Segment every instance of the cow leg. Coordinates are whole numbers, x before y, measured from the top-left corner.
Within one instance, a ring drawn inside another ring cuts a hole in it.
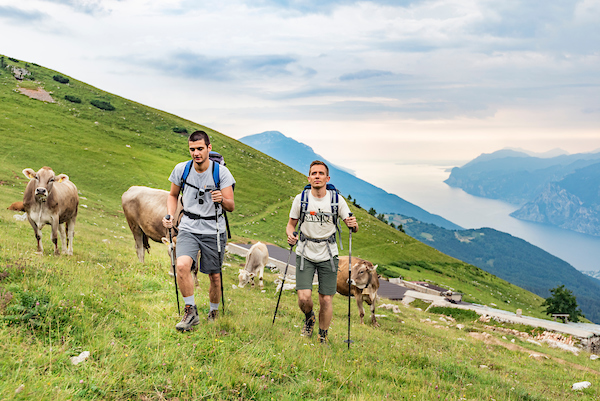
[[[139,260],[142,263],[144,263],[145,250],[144,245],[143,237],[144,235],[140,227],[138,226],[134,226],[136,227],[130,227],[134,237],[135,243],[136,252]]]
[[[58,216],[54,216],[56,217],[52,219],[51,227],[52,229],[51,238],[52,242],[54,245],[54,255],[58,256],[59,254],[60,256],[60,251],[58,247],[58,235],[59,227],[58,220],[59,222]]]
[[[42,236],[41,227],[38,227],[38,226],[33,220],[29,219],[30,224],[34,230],[34,234],[36,238],[37,242],[37,249],[36,253],[39,254],[43,254]]]
[[[259,271],[259,286],[261,290],[264,288],[263,278],[264,270],[264,266],[262,266]]]
[[[361,324],[364,324],[364,318],[365,312],[364,314],[363,299],[362,294],[353,291],[353,295],[355,296],[359,312],[360,320]]]
[[[62,251],[63,254],[67,254],[67,240],[66,227],[66,223],[62,224],[59,224],[58,229],[60,236]]]
[[[67,255],[73,255],[73,248],[74,232],[74,228],[76,219],[74,216],[73,218],[65,223],[67,238]]]
[[[371,312],[371,321],[373,326],[376,327],[380,327],[380,325],[377,321],[375,314],[375,310],[377,298],[374,299],[370,297],[369,297],[368,301],[367,301],[370,306]]]

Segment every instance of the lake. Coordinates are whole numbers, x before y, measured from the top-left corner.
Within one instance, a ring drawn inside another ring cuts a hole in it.
[[[431,213],[439,215],[465,228],[475,228],[490,227],[523,239],[568,262],[578,270],[589,270],[600,271],[600,237],[591,236],[537,223],[522,221],[508,215],[520,207],[501,201],[483,198],[470,195],[460,189],[450,187],[443,182],[450,174],[449,169],[465,163],[459,162],[455,164],[443,163],[436,165],[423,163],[401,164],[388,162],[376,163],[365,163],[355,162],[353,166],[358,177],[423,208]]]

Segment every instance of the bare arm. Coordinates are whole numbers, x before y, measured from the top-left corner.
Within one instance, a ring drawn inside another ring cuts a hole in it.
[[[176,212],[179,193],[180,191],[180,187],[172,183],[171,184],[171,189],[168,196],[167,201],[167,214],[170,215],[170,219],[168,220],[163,217],[162,223],[165,228],[172,228],[174,219],[177,216],[174,216]]]
[[[224,210],[228,212],[232,212],[235,208],[234,194],[232,185],[220,190],[213,190],[211,193],[212,201],[216,203],[221,203]]]
[[[358,230],[358,226],[356,218],[354,215],[352,215],[345,219],[344,222],[353,232],[357,232]]]
[[[286,227],[286,233],[288,241],[288,244],[293,245],[291,246],[295,245],[298,239],[297,235],[294,235],[298,221],[298,219],[294,219],[290,218]]]

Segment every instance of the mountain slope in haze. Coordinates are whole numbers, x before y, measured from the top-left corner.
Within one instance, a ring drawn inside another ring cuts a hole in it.
[[[453,168],[450,177],[444,182],[453,187],[457,187],[472,195],[511,202],[522,207],[511,215],[519,219],[544,223],[591,235],[600,235],[600,191],[598,191],[599,179],[600,152],[566,155],[551,157],[532,157],[525,153],[509,149],[504,149],[490,154],[483,154],[461,167]]]
[[[553,225],[565,229],[591,235],[600,236],[600,162],[586,167],[578,169],[557,182],[548,183],[537,197],[524,205],[518,210],[510,214],[515,218]]]
[[[449,229],[461,229],[461,227],[437,215],[429,213],[423,209],[399,197],[360,179],[327,161],[322,157],[314,152],[312,148],[284,135],[277,131],[269,131],[244,137],[240,141],[261,151],[306,175],[311,162],[318,159],[327,162],[330,170],[331,181],[341,193],[346,196],[351,195],[362,208],[375,208],[379,213],[390,212],[416,217],[414,218]]]
[[[404,216],[394,215],[386,215],[388,219],[398,225],[402,224],[403,228],[407,234],[435,248],[444,253],[471,264],[545,298],[550,296],[550,289],[563,284],[576,295],[578,303],[588,319],[600,324],[600,281],[582,273],[566,262],[519,238],[490,228],[451,231]]]

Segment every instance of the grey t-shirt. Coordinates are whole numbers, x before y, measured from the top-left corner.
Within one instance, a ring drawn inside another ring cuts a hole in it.
[[[213,179],[213,162],[211,159],[209,167],[206,171],[200,174],[195,170],[194,166],[191,167],[183,193],[183,201],[184,209],[191,213],[202,216],[215,216],[215,205],[212,201],[210,191],[217,188]],[[196,219],[192,219],[187,216],[183,215],[179,227],[180,230],[200,234],[216,234],[217,227],[215,220]],[[229,187],[235,184],[235,180],[226,166],[219,165],[220,187],[221,189]],[[181,186],[181,182],[187,161],[176,165],[168,180],[178,186]],[[218,204],[219,224],[219,232],[223,233],[226,229],[225,219],[222,215],[222,205]],[[192,185],[201,189],[199,190],[191,186]]]

